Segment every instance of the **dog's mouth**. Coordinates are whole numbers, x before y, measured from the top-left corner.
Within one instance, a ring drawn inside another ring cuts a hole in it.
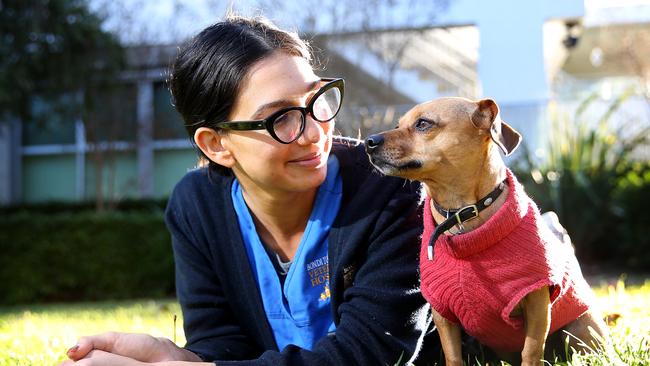
[[[423,164],[420,160],[414,160],[408,161],[404,163],[399,164],[383,159],[379,157],[372,156],[370,159],[372,165],[376,167],[380,172],[386,175],[395,175],[399,176],[403,172],[410,170],[422,168]]]
[[[423,165],[423,163],[421,161],[417,160],[413,160],[404,164],[397,166],[398,170],[407,170],[418,169],[422,167]]]

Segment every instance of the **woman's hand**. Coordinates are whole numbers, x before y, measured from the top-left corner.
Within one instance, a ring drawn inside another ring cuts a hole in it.
[[[165,338],[157,338],[146,334],[107,332],[102,334],[80,338],[76,345],[69,349],[67,353],[68,357],[74,361],[80,360],[87,356],[94,350],[105,351],[101,353],[108,353],[125,357],[133,361],[150,362],[173,361],[203,361],[193,353],[177,346],[171,341]]]
[[[126,357],[99,350],[93,350],[88,352],[85,358],[77,361],[69,360],[63,362],[58,366],[140,366],[145,365],[145,363]]]

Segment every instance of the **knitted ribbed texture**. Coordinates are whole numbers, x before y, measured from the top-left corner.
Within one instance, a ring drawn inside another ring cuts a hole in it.
[[[439,314],[454,322],[460,322],[466,332],[493,349],[514,352],[522,351],[525,338],[525,330],[522,317],[509,317],[512,310],[527,294],[546,285],[551,287],[552,315],[550,333],[555,332],[585,312],[593,300],[593,295],[582,275],[571,244],[562,242],[550,231],[541,218],[537,207],[527,195],[510,170],[507,171],[507,182],[510,190],[506,201],[502,207],[480,227],[467,233],[453,236],[441,235],[435,244],[433,262],[427,259],[427,245],[435,227],[430,207],[430,197],[426,200],[424,210],[424,229],[421,252],[421,289],[424,296]]]

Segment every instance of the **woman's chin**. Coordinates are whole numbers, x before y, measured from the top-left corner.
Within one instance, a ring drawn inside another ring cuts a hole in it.
[[[306,173],[302,171],[302,174],[292,174],[291,181],[295,184],[291,184],[296,188],[297,191],[308,191],[317,188],[324,183],[327,175],[327,165],[323,165],[322,167],[312,170]]]

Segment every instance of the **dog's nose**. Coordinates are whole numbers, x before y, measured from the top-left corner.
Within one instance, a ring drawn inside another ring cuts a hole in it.
[[[365,146],[366,152],[370,152],[382,144],[383,144],[384,140],[383,136],[379,134],[375,134],[370,136],[365,140]]]

